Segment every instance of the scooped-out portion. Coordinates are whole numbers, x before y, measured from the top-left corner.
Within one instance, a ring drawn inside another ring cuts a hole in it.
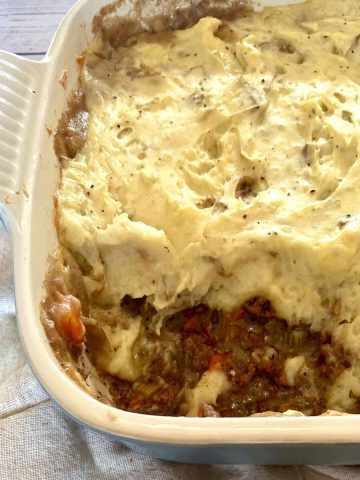
[[[70,349],[70,357],[87,387],[101,392],[101,399],[128,411],[159,415],[220,416],[246,416],[268,412],[296,411],[309,416],[332,411],[360,413],[360,189],[359,141],[360,137],[360,3],[356,0],[330,1],[310,0],[302,4],[268,8],[258,13],[246,8],[227,19],[204,17],[190,28],[153,33],[136,33],[115,46],[105,35],[97,37],[84,54],[78,90],[62,118],[54,142],[61,164],[61,181],[56,197],[56,221],[59,239],[56,267],[62,274],[62,282],[48,282],[49,293],[44,305],[46,328]]]

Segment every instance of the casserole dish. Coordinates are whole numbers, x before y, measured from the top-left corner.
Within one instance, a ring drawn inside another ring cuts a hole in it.
[[[102,5],[106,3],[87,0],[77,4],[62,23],[45,59],[37,63],[4,52],[0,53],[1,77],[0,104],[0,178],[1,214],[11,235],[14,252],[15,284],[20,334],[31,365],[36,375],[49,394],[70,416],[94,429],[108,434],[140,452],[167,459],[203,463],[258,463],[262,464],[293,463],[357,463],[359,448],[359,417],[352,415],[325,416],[313,418],[301,417],[268,417],[227,419],[199,418],[175,418],[148,416],[121,411],[105,405],[90,397],[73,382],[59,366],[49,345],[40,322],[39,306],[43,293],[43,287],[48,257],[54,250],[56,242],[52,205],[58,179],[58,166],[49,132],[56,127],[59,116],[65,108],[68,95],[76,84],[79,71],[75,56],[86,48],[92,19]]]

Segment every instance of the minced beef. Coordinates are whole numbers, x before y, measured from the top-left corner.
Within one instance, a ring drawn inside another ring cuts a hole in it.
[[[246,416],[267,411],[283,412],[289,409],[297,410],[308,415],[319,415],[327,410],[326,392],[329,386],[350,365],[341,346],[335,344],[328,333],[314,332],[306,325],[290,327],[285,320],[277,317],[268,301],[254,298],[229,314],[211,309],[204,305],[184,310],[169,317],[164,321],[159,337],[149,327],[144,333],[150,342],[157,342],[158,346],[143,375],[132,383],[113,378],[112,393],[117,407],[134,412],[161,415],[183,415],[187,414],[186,391],[195,387],[204,372],[213,368],[220,369],[227,375],[230,385],[226,393],[219,396],[215,405],[204,405],[199,409],[198,416]],[[284,370],[286,359],[302,355],[306,363],[297,376],[293,385],[289,385]]]

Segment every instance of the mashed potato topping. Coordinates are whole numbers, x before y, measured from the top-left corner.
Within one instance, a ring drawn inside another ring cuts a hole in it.
[[[354,362],[334,386],[334,408],[346,409],[351,391],[359,396],[360,272],[360,3],[356,0],[332,1],[312,0],[296,6],[266,9],[260,13],[249,12],[229,22],[207,17],[190,29],[158,34],[142,34],[128,40],[127,44],[114,50],[107,45],[94,44],[89,49],[80,79],[89,116],[86,144],[63,168],[59,198],[59,230],[62,243],[83,265],[85,284],[91,303],[104,307],[118,305],[124,297],[146,298],[161,315],[201,303],[228,313],[255,295],[269,299],[278,315],[293,325],[305,322],[314,330],[329,330],[353,354]]]

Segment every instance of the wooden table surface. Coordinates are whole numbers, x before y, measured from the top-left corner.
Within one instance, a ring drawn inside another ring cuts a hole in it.
[[[0,0],[0,49],[23,55],[35,59],[40,59],[44,55],[48,48],[55,31],[65,14],[77,0]]]

